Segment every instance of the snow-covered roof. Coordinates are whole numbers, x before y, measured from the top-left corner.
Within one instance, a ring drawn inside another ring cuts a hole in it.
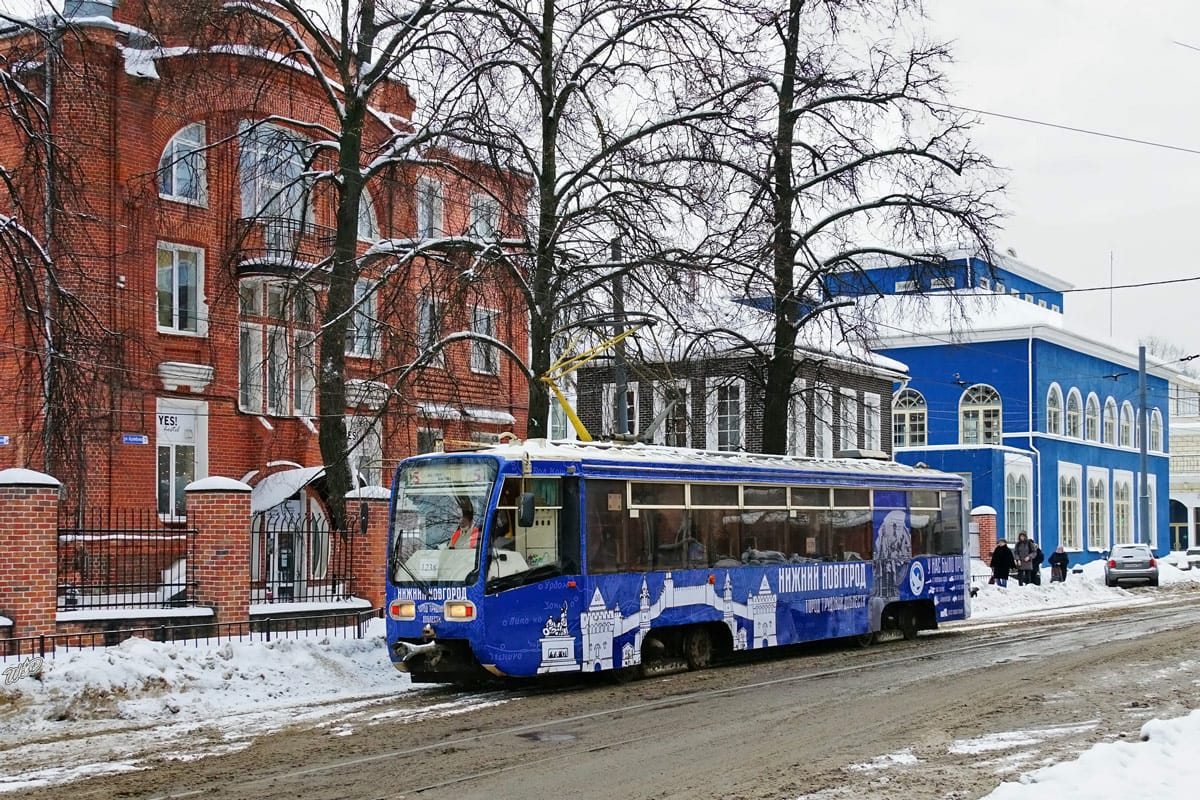
[[[652,363],[682,361],[725,356],[748,355],[756,349],[768,349],[773,339],[773,314],[730,298],[715,288],[700,290],[695,303],[680,317],[684,331],[673,324],[659,324],[642,328],[631,336],[626,350],[638,353],[636,358]],[[862,344],[846,336],[831,318],[816,317],[799,329],[797,343],[797,357],[828,361],[843,369],[866,371],[897,379],[908,375],[907,365],[895,359],[870,351]]]
[[[738,452],[722,452],[636,443],[558,441],[532,439],[502,444],[472,452],[472,455],[496,455],[508,460],[539,459],[554,461],[575,461],[593,465],[609,464],[648,467],[665,464],[680,468],[691,467],[701,469],[725,468],[760,469],[766,473],[782,470],[791,470],[832,475],[852,473],[860,475],[867,473],[882,476],[940,478],[954,480],[954,476],[934,470],[901,464],[895,461],[844,458],[824,459],[798,456],[772,455]]]
[[[1073,284],[1024,262],[1012,255],[994,252],[985,257],[977,250],[959,247],[946,250],[939,255],[948,261],[975,259],[1027,279],[1054,291],[1062,291],[1074,288]],[[857,266],[853,267],[847,266],[838,271],[846,272],[851,270],[907,266],[914,263],[917,259],[881,254],[867,254],[856,258]]]
[[[510,425],[515,424],[516,420],[514,416],[510,413],[500,410],[469,406],[465,406],[463,409],[467,416],[474,420],[487,423],[501,425],[505,424]]]
[[[316,466],[291,469],[273,473],[265,476],[255,484],[251,490],[251,512],[256,513],[265,511],[278,505],[294,495],[311,482],[324,474],[324,466]]]

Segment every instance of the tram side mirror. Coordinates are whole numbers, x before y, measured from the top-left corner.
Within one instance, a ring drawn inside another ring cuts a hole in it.
[[[535,495],[532,493],[521,493],[519,500],[518,526],[524,528],[532,527],[535,517]]]

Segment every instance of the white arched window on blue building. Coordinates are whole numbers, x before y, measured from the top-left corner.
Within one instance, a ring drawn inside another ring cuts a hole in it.
[[[1107,444],[1117,444],[1116,434],[1118,414],[1116,402],[1112,397],[1108,397],[1105,403],[1103,423],[1103,436],[1102,441]]]
[[[1082,402],[1080,393],[1077,389],[1073,388],[1068,393],[1067,397],[1066,412],[1066,428],[1065,432],[1068,437],[1075,438],[1082,438]]]
[[[1120,424],[1119,445],[1123,447],[1133,447],[1133,409],[1131,403],[1125,402],[1121,408],[1120,417]]]
[[[993,387],[983,384],[977,384],[967,389],[960,400],[959,408],[960,424],[960,443],[965,445],[976,444],[1000,444],[1002,439],[1002,404],[999,394]]]
[[[1098,398],[1096,394],[1092,393],[1087,398],[1085,414],[1085,439],[1089,441],[1096,442],[1100,441],[1100,407]]]
[[[893,447],[914,447],[927,445],[927,402],[921,393],[912,389],[904,389],[896,397],[893,403]]]
[[[1061,389],[1057,384],[1052,384],[1048,392],[1046,402],[1046,433],[1053,435],[1061,435],[1063,430],[1063,401]]]
[[[1156,408],[1151,411],[1150,426],[1150,437],[1148,443],[1148,450],[1156,452],[1163,452],[1163,423],[1160,411]]]
[[[1029,531],[1029,482],[1026,475],[1009,472],[1006,477],[1006,512],[1005,527],[1006,535],[1013,539],[1017,533]]]

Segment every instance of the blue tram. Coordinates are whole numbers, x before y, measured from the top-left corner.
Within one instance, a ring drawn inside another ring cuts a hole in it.
[[[907,638],[970,614],[962,478],[879,460],[807,458],[724,453],[627,444],[560,443],[532,440],[468,452],[426,454],[402,461],[393,482],[387,575],[387,636],[391,660],[416,681],[469,681],[488,676],[526,677],[559,672],[621,670],[624,676],[704,666],[721,654],[837,637],[871,639],[881,631],[898,631]]]

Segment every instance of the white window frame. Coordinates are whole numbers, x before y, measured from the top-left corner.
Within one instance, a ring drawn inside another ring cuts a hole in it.
[[[361,193],[358,210],[357,237],[359,241],[370,242],[378,241],[381,237],[381,233],[374,205],[371,194],[364,188]]]
[[[1099,442],[1101,434],[1100,423],[1100,406],[1098,396],[1093,392],[1088,395],[1085,405],[1084,430],[1084,437],[1086,441]]]
[[[606,434],[625,433],[616,431],[616,412],[615,403],[616,383],[606,383],[601,385],[602,407],[601,411],[602,429]],[[640,433],[640,404],[641,400],[639,382],[635,381],[626,382],[627,412],[630,434],[636,435]]]
[[[469,199],[468,235],[487,241],[495,240],[498,236],[500,211],[499,202],[492,196],[481,193],[473,193]]]
[[[1149,451],[1156,452],[1164,452],[1164,442],[1163,419],[1160,410],[1156,408],[1151,410],[1150,419],[1150,436],[1147,443]]]
[[[1020,531],[1030,531],[1030,491],[1031,479],[1030,474],[1027,470],[1015,469],[1006,471],[1005,484],[1005,532],[1008,537],[1014,539]]]
[[[317,334],[312,331],[294,329],[292,334],[293,350],[293,404],[295,413],[302,416],[314,417],[316,413],[317,377]]]
[[[438,238],[444,235],[445,228],[444,219],[444,187],[441,181],[427,176],[421,176],[416,182],[416,235],[418,239],[431,238]]]
[[[824,384],[815,384],[812,392],[813,426],[814,443],[813,456],[820,458],[832,458],[834,453],[833,406],[832,386]]]
[[[493,344],[477,339],[471,339],[470,365],[472,373],[487,375],[498,375],[500,371],[500,352]],[[498,339],[500,310],[475,305],[471,311],[471,332],[477,335]]]
[[[1052,435],[1062,435],[1065,428],[1064,423],[1064,407],[1062,390],[1058,383],[1052,383],[1047,391],[1046,402],[1046,433]]]
[[[998,391],[988,384],[975,384],[963,392],[959,402],[959,422],[960,444],[974,446],[1000,445],[1003,441],[1003,403]]]
[[[1127,401],[1122,404],[1120,411],[1119,426],[1119,446],[1124,447],[1130,447],[1134,446],[1134,411],[1131,403]]]
[[[345,355],[372,358],[379,356],[379,329],[377,309],[377,298],[374,281],[360,277],[354,284],[352,306],[346,328]]]
[[[745,432],[746,397],[745,381],[739,378],[708,378],[706,382],[706,449],[733,452],[742,450],[746,447]],[[738,395],[736,414],[731,414],[729,406],[731,399],[727,396],[722,399],[721,394],[730,392],[735,387]],[[736,425],[727,424],[736,417]]]
[[[159,179],[159,196],[164,199],[207,208],[206,127],[204,123],[192,123],[178,130],[168,142],[160,158],[158,171]],[[189,172],[194,176],[193,187],[191,193],[178,191],[181,182],[185,181]]]
[[[991,283],[988,277],[979,277],[979,286],[981,289],[990,290],[991,288]]]
[[[239,140],[239,175],[242,205],[241,216],[246,219],[263,217],[289,220],[297,224],[297,233],[308,222],[312,222],[313,210],[309,195],[310,186],[304,175],[308,172],[307,155],[311,144],[297,132],[281,126],[266,124],[252,126],[248,123],[243,123]],[[282,247],[288,242],[279,242],[275,246]]]
[[[916,390],[907,387],[893,398],[893,448],[914,447],[923,447],[928,445],[928,404],[922,393]],[[919,437],[915,435],[913,424],[916,420],[920,422],[921,432]]]
[[[1101,468],[1088,467],[1087,472],[1087,536],[1088,550],[1098,552],[1110,549],[1111,533],[1109,526],[1109,471]]]
[[[838,394],[838,425],[839,431],[838,450],[853,450],[859,447],[858,394],[855,389],[840,388]]]
[[[305,287],[256,278],[243,279],[239,287],[239,317],[250,317],[255,319],[240,318],[238,324],[238,407],[241,412],[257,415],[316,417],[317,347],[316,321],[313,315],[314,299]]]
[[[1082,465],[1060,462],[1058,472],[1058,485],[1059,543],[1067,550],[1082,551],[1081,495],[1083,491]]]
[[[1083,400],[1081,394],[1077,388],[1073,387],[1067,392],[1064,434],[1070,438],[1083,439]]]
[[[898,293],[914,292],[919,290],[919,282],[915,280],[904,280],[895,282],[894,291]]]
[[[930,286],[931,290],[952,289],[956,288],[956,278],[953,276],[945,276],[943,277],[935,277],[931,279]]]
[[[1113,523],[1112,539],[1114,546],[1120,544],[1130,544],[1134,542],[1134,515],[1136,495],[1136,489],[1134,483],[1134,475],[1131,471],[1119,470],[1112,471]]]
[[[202,337],[207,336],[208,324],[208,308],[205,301],[204,291],[205,253],[203,249],[175,243],[159,241],[156,246],[156,320],[158,332],[177,335]],[[180,254],[187,254],[194,257],[194,302],[189,303],[187,310],[194,318],[194,327],[181,327],[180,270]],[[164,267],[161,262],[163,254],[171,257],[170,272],[170,286],[164,289],[163,280]],[[163,324],[163,292],[170,294],[171,318],[168,324]]]
[[[177,476],[179,447],[192,447],[192,474],[187,482],[201,479],[208,476],[208,430],[209,408],[208,402],[168,398],[156,398],[155,457],[156,499],[160,520],[175,521],[181,518],[175,511],[184,501],[177,495],[188,485]],[[164,447],[168,452],[167,456],[169,465],[166,487],[166,511],[163,510],[162,477],[159,472],[159,463]],[[180,419],[185,416],[191,417],[189,431],[189,421]],[[163,418],[175,416],[174,420]]]
[[[690,447],[692,442],[690,382],[687,380],[657,381],[653,388],[653,416],[655,417],[663,411],[669,400],[669,394],[673,394],[681,399],[663,420],[662,424],[654,431],[653,438],[654,443],[663,445],[681,447]],[[683,431],[672,430],[672,422],[683,422]],[[682,440],[668,441],[668,431],[672,431],[673,437],[682,435]],[[612,409],[613,403],[609,402],[608,407]]]
[[[239,322],[239,353],[238,357],[239,383],[239,409],[245,413],[261,414],[263,410],[265,388],[264,384],[263,339],[263,329],[260,324],[248,322]]]
[[[1110,396],[1106,398],[1104,407],[1102,427],[1102,442],[1108,444],[1113,445],[1117,444],[1117,436],[1119,411],[1115,400]]]
[[[807,421],[808,403],[806,399],[806,391],[808,384],[805,379],[794,379],[792,386],[792,395],[789,402],[788,411],[788,438],[787,451],[789,455],[802,456],[807,455],[807,438],[808,426]]]
[[[863,435],[863,447],[867,450],[882,450],[882,421],[881,398],[880,394],[864,392],[863,397],[864,420]]]
[[[417,341],[418,353],[422,354],[427,352],[441,341],[444,322],[444,306],[441,300],[429,295],[420,295],[417,301]],[[426,360],[426,366],[441,368],[445,367],[445,351],[440,349]]]

